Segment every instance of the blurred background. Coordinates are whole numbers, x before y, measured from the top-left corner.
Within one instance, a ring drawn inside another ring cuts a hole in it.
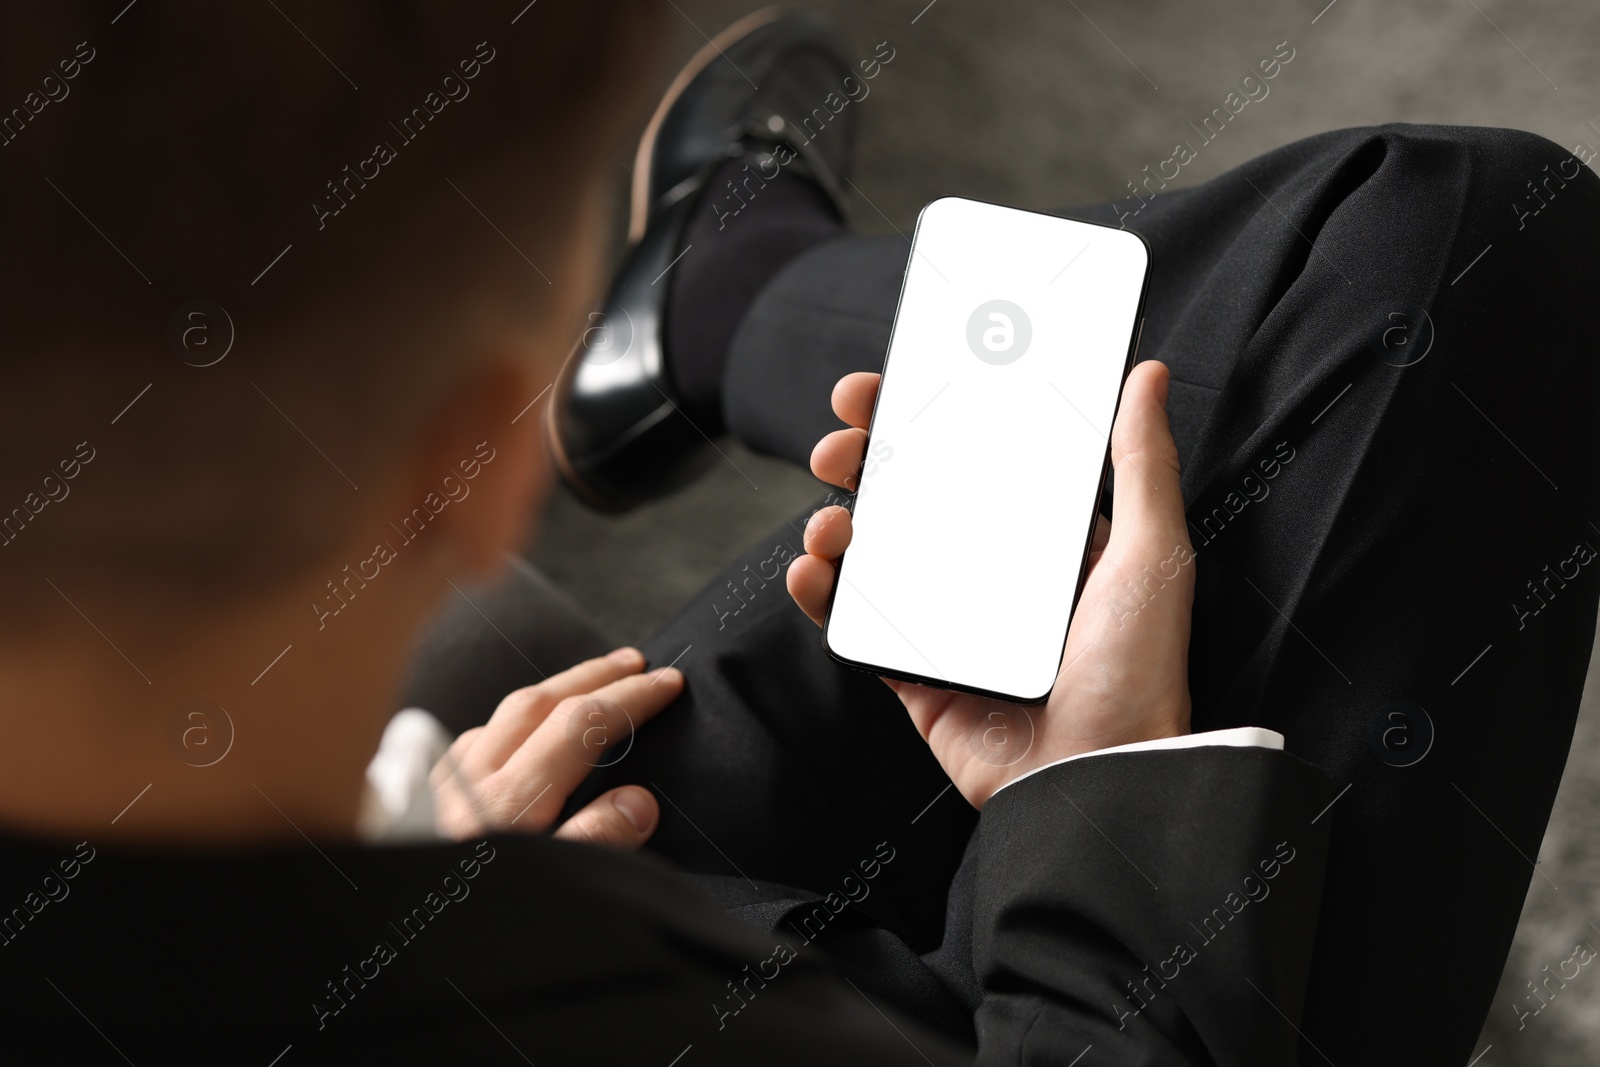
[[[1043,210],[1129,196],[1126,183],[1162,159],[1256,64],[1287,41],[1295,57],[1270,84],[1269,96],[1250,105],[1184,170],[1179,183],[1198,183],[1293,139],[1340,127],[1399,121],[1516,127],[1566,145],[1600,148],[1600,4],[1587,0],[1417,0],[1402,5],[1364,0],[1232,0],[1228,3],[1002,0],[828,0],[796,4],[831,16],[854,63],[886,40],[896,53],[857,106],[860,125],[853,228],[866,233],[910,232],[920,206],[939,195],[958,194]],[[810,474],[722,441],[732,463],[715,465],[704,481],[666,501],[620,518],[591,514],[563,490],[552,505],[533,562],[576,600],[613,641],[639,641],[689,600],[722,564],[823,494]],[[1512,1004],[1529,1003],[1527,982],[1545,978],[1584,941],[1600,949],[1600,864],[1591,837],[1600,805],[1600,730],[1595,723],[1596,683],[1592,668],[1573,751],[1541,853],[1515,945],[1478,1048],[1476,1067],[1512,1064],[1588,1067],[1600,1062],[1600,977],[1586,969],[1520,1029]],[[657,73],[661,88],[705,39],[759,4],[719,0],[675,0],[667,59]],[[1375,1008],[1402,1004],[1407,983],[1451,981],[1421,961],[1412,975],[1372,975]],[[1426,920],[1428,901],[1396,900],[1396,924]]]

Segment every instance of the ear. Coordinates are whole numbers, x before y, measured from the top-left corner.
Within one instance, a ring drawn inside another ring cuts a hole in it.
[[[414,504],[432,516],[427,528],[428,551],[439,554],[446,568],[466,577],[480,577],[500,569],[506,552],[521,550],[528,542],[553,480],[540,428],[542,405],[549,402],[548,383],[538,381],[535,361],[508,357],[484,361],[457,389],[422,440],[407,478]]]

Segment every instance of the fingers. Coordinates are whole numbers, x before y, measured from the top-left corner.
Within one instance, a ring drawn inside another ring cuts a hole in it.
[[[437,788],[455,773],[455,769],[459,768],[467,752],[482,733],[484,728],[480,726],[466,730],[455,739],[442,757],[431,770],[429,780],[431,785]]]
[[[813,449],[810,465],[813,473],[821,480],[853,492],[859,488],[859,477],[866,449],[868,428],[881,377],[878,373],[858,372],[842,377],[832,392],[832,410],[850,427],[826,435]],[[833,563],[847,548],[851,535],[850,512],[837,506],[814,512],[803,535],[806,554],[790,563],[786,577],[786,588],[801,610],[819,626],[824,622],[836,571]]]
[[[786,579],[787,588],[792,598],[807,617],[820,626],[824,623],[835,576],[835,569],[831,563],[809,555],[803,555],[792,561],[789,566]]]
[[[621,647],[604,656],[584,661],[541,682],[537,687],[558,699],[591,691],[618,678],[641,671],[645,662],[644,654],[633,647]]]
[[[809,519],[803,535],[803,546],[807,554],[818,556],[827,560],[833,560],[841,556],[850,543],[852,532],[852,517],[848,510],[838,505],[818,509]]]
[[[653,833],[659,821],[659,805],[651,793],[640,786],[622,786],[603,794],[574,815],[557,829],[552,836],[565,840],[586,842],[623,851],[634,851],[643,845]]]
[[[820,509],[809,518],[803,537],[804,555],[791,562],[786,578],[786,584],[791,596],[806,615],[819,625],[823,624],[836,573],[834,562],[848,547],[852,534],[851,515],[845,508],[834,506]]]
[[[1111,437],[1116,486],[1108,551],[1131,550],[1169,553],[1177,546],[1189,546],[1181,489],[1178,454],[1165,410],[1169,376],[1166,366],[1153,360],[1139,363],[1127,379]]]
[[[605,656],[585,661],[536,685],[514,691],[503,699],[475,741],[462,757],[463,766],[479,774],[497,769],[521,747],[561,700],[592,691],[641,670],[645,663],[643,653],[626,646]]]
[[[815,447],[811,457],[811,470],[821,480],[854,492],[858,487],[858,476],[865,453],[867,434],[881,376],[875,373],[857,372],[845,376],[837,382],[832,394],[833,411],[851,428],[827,434]]]
[[[632,674],[588,693],[566,697],[560,701],[546,719],[506,761],[496,779],[495,811],[509,816],[518,828],[539,829],[551,825],[568,797],[595,767],[607,762],[625,745],[633,730],[655,716],[682,692],[683,674],[675,668],[665,668],[645,674]]]
[[[859,488],[858,477],[861,470],[868,435],[865,429],[852,428],[832,432],[820,440],[813,450],[809,464],[813,474],[821,480],[853,492]]]
[[[832,395],[832,407],[836,415],[850,426],[863,429],[869,425],[881,377],[879,373],[855,372],[844,376],[836,383]]]

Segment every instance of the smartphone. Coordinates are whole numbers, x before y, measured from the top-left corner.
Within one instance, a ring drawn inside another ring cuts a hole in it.
[[[948,196],[925,205],[916,226],[853,505],[853,538],[839,568],[824,627],[824,645],[835,660],[880,675],[1022,703],[1036,703],[1048,697],[1061,664],[1068,628],[1084,583],[1098,503],[1110,464],[1109,436],[1125,378],[1134,361],[1152,258],[1146,242],[1133,231]]]

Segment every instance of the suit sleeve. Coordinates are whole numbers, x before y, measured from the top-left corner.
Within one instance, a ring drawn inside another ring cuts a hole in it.
[[[980,1064],[1089,1064],[1234,1066],[1298,1064],[1298,1034],[1326,862],[1328,820],[1318,818],[1334,793],[1323,773],[1296,757],[1271,749],[1213,747],[1105,755],[1052,766],[995,794],[985,809],[978,828],[972,958],[982,995],[976,1019]]]

